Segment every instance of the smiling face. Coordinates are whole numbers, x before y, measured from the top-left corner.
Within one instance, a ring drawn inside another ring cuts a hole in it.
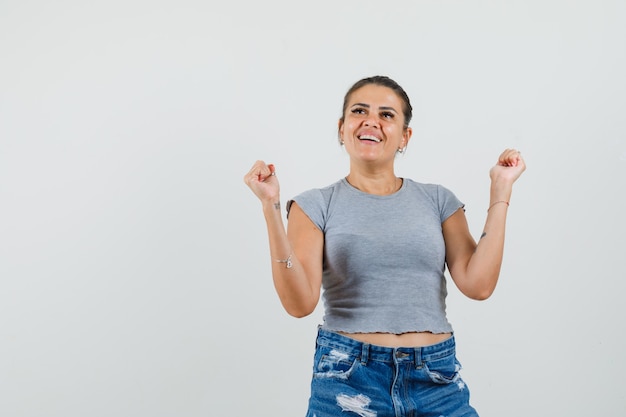
[[[407,145],[412,133],[411,128],[405,126],[402,99],[390,88],[374,84],[368,84],[354,91],[349,97],[343,117],[339,122],[339,137],[351,157],[357,160],[390,162],[394,160],[397,151]]]

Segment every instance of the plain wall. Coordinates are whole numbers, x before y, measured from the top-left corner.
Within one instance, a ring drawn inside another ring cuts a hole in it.
[[[414,105],[413,137],[407,153],[397,160],[397,175],[448,186],[465,203],[472,233],[479,237],[488,206],[489,170],[504,147],[521,149],[529,167],[515,186],[509,213],[504,264],[496,293],[484,303],[465,299],[451,283],[447,309],[457,337],[459,358],[476,408],[486,417],[626,415],[626,402],[621,384],[626,369],[624,328],[626,144],[626,5],[623,1],[266,1],[84,1],[0,0],[0,415],[8,417],[201,416],[303,416],[306,409],[315,333],[323,312],[298,320],[284,313],[272,286],[266,231],[260,205],[242,178],[257,158],[275,163],[284,201],[305,189],[324,186],[347,174],[348,158],[335,137],[343,96],[354,80],[381,73],[396,79],[408,92]]]

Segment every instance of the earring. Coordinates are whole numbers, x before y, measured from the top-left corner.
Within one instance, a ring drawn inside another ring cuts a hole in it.
[[[406,146],[402,148],[398,148],[397,152],[401,154],[403,154],[406,150]]]

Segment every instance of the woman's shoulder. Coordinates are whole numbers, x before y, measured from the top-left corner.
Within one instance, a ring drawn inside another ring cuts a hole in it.
[[[322,206],[326,205],[338,188],[342,186],[343,180],[341,179],[331,184],[324,186],[311,188],[301,192],[293,197],[287,202],[289,207],[294,201],[300,205],[309,205]]]
[[[425,182],[419,182],[414,180],[410,178],[404,178],[407,184],[407,187],[422,190],[431,193],[435,193],[439,191],[437,190],[443,189],[447,190],[447,188],[439,183]]]
[[[418,182],[411,179],[404,178],[410,193],[415,194],[426,195],[435,200],[443,200],[456,199],[455,193],[450,189],[442,184],[429,182]]]
[[[323,227],[323,223],[336,190],[342,186],[344,180],[339,180],[331,184],[321,187],[308,189],[298,194],[291,199],[287,201],[287,214],[288,214],[293,203],[297,204],[314,222],[321,230]]]
[[[325,186],[311,188],[301,192],[293,198],[297,198],[303,196],[309,197],[316,196],[329,196],[333,194],[336,190],[344,185],[345,179],[341,179]]]

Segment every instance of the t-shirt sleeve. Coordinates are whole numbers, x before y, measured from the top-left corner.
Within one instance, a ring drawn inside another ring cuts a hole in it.
[[[287,209],[287,218],[288,218],[292,203],[296,202],[303,211],[318,228],[323,231],[326,223],[326,211],[327,205],[320,189],[313,189],[303,192],[287,202],[286,211]]]
[[[437,187],[438,201],[441,219],[441,223],[442,223],[459,209],[465,207],[464,203],[459,200],[453,192],[443,186],[440,185]]]

